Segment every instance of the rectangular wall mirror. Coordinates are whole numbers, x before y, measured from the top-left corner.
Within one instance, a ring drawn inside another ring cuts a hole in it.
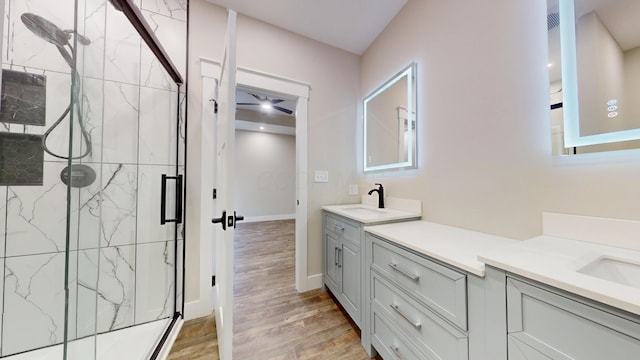
[[[416,167],[416,73],[416,64],[412,63],[364,99],[364,172],[412,169]]]
[[[633,149],[640,147],[640,82],[640,0],[548,0],[548,17],[550,89],[553,155],[565,155],[604,151]]]

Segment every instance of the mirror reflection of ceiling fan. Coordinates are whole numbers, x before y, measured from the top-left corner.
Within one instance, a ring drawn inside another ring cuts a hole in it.
[[[237,105],[253,105],[260,106],[264,109],[274,109],[285,113],[290,115],[294,111],[275,105],[282,102],[286,100],[280,99],[269,99],[266,95],[264,98],[259,96],[255,94],[250,93],[248,94],[252,96],[259,102],[255,103],[237,103]]]

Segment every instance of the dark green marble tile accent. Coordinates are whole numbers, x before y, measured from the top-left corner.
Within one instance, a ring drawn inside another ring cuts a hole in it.
[[[0,122],[28,125],[45,126],[46,122],[45,114],[46,102],[46,77],[43,75],[38,75],[29,73],[3,69],[2,72],[2,92],[0,104]]]
[[[0,132],[0,185],[30,185],[43,186],[43,175],[44,153],[41,145],[42,135],[37,135],[16,133]]]

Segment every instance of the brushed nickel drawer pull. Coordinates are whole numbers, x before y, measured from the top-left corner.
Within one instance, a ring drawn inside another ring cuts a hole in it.
[[[396,357],[400,360],[402,360],[402,358],[399,352],[399,347],[391,345],[389,345],[389,347]]]
[[[398,305],[392,304],[389,306],[403,318],[417,329],[420,329],[421,327],[421,323],[412,320],[404,313],[400,310]]]
[[[337,224],[334,224],[335,229],[339,231],[343,231],[342,232],[346,229],[344,227]]]
[[[409,273],[408,271],[403,269],[396,264],[392,263],[389,263],[388,266],[392,268],[394,270],[404,275],[412,280],[417,282],[419,281],[419,277],[418,275]]]

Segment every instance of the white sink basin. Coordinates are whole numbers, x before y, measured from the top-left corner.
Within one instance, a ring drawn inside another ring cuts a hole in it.
[[[604,255],[576,271],[583,274],[614,282],[623,285],[629,286],[640,289],[640,263],[613,257]]]
[[[346,207],[342,208],[343,211],[350,212],[358,215],[371,216],[378,216],[386,213],[387,212],[383,209],[359,206],[360,207]]]

